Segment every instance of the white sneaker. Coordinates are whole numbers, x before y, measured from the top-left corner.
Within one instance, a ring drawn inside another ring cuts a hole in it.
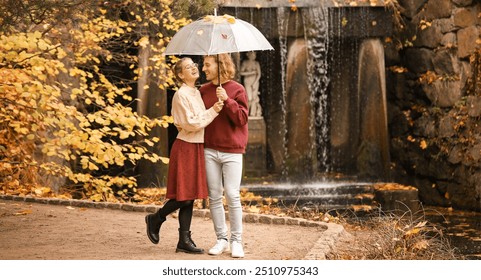
[[[234,258],[243,258],[244,256],[244,252],[243,247],[241,243],[242,242],[234,241],[233,241],[231,245],[231,256]]]
[[[211,255],[218,255],[223,253],[224,252],[229,250],[229,244],[227,240],[223,239],[218,239],[215,245],[209,250],[208,254]]]

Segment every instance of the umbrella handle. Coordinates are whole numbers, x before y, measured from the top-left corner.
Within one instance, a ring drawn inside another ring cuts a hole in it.
[[[217,66],[218,74],[217,72],[218,76],[218,83],[219,87],[223,88],[222,87],[220,77],[220,65],[219,54],[215,55],[217,56]],[[215,10],[215,15],[216,13],[216,8]],[[220,101],[221,101],[219,97],[218,99]]]
[[[218,76],[218,83],[221,88],[222,86],[221,87],[220,71],[220,59],[219,54],[216,54],[217,58],[217,66],[218,74],[217,72]]]
[[[218,87],[222,88],[222,84],[221,86],[220,82],[219,80],[219,86]],[[219,97],[218,100],[218,101],[222,101]]]

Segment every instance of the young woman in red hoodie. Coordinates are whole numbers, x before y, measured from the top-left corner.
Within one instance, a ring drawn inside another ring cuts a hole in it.
[[[212,255],[217,255],[229,250],[229,241],[230,241],[231,256],[237,258],[245,257],[242,242],[242,208],[240,200],[240,186],[242,177],[243,159],[248,138],[248,103],[245,88],[239,83],[233,80],[235,73],[235,66],[229,53],[204,57],[202,70],[209,82],[203,85],[199,89],[206,108],[210,107],[218,101],[224,101],[224,107],[217,117],[205,129],[204,141],[206,170],[209,193],[209,205],[218,242],[208,252]],[[224,191],[228,207],[231,234],[229,240],[223,202]]]

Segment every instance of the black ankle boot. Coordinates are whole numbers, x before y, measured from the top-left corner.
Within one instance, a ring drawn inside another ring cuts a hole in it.
[[[181,231],[179,228],[179,243],[178,241],[176,252],[182,252],[196,254],[203,254],[204,250],[200,248],[197,248],[194,242],[192,241],[191,236],[191,232],[189,231]]]
[[[145,219],[147,226],[147,235],[151,242],[155,244],[158,244],[160,239],[159,233],[161,225],[166,219],[165,217],[161,217],[156,213],[154,214],[150,214],[145,217]]]

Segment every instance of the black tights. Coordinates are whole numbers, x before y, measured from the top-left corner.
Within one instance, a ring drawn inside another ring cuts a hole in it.
[[[179,209],[179,213],[178,217],[179,221],[179,231],[190,231],[190,227],[192,219],[194,200],[182,201],[178,201],[174,199],[170,199],[157,213],[161,217],[165,218],[165,217],[178,209]]]

